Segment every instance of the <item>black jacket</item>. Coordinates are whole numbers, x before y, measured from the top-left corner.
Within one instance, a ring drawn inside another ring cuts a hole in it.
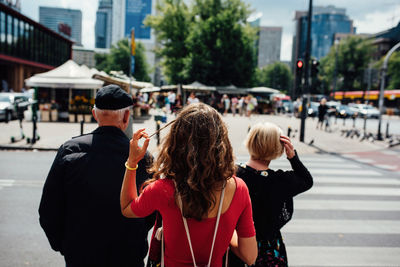
[[[148,250],[147,239],[148,231],[155,222],[150,219],[128,219],[121,214],[120,201],[120,192],[125,170],[124,164],[128,158],[129,150],[129,140],[120,129],[110,126],[98,127],[93,133],[74,138],[68,141],[60,147],[49,173],[45,183],[39,209],[40,223],[46,234],[52,248],[64,255],[68,267],[79,266],[143,266],[143,260]],[[150,177],[145,168],[153,160],[147,152],[145,158],[140,161],[137,173],[137,186]]]

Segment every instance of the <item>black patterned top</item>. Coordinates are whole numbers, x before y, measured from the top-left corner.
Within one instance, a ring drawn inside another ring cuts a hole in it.
[[[309,190],[313,184],[313,179],[310,173],[300,160],[296,152],[295,156],[289,160],[293,170],[285,171],[279,169],[275,171],[271,169],[258,171],[244,164],[240,164],[237,171],[237,176],[243,179],[248,188],[252,202],[253,215],[256,231],[257,240],[270,240],[280,234],[280,230],[291,218],[293,211],[293,202],[292,198],[298,194]]]

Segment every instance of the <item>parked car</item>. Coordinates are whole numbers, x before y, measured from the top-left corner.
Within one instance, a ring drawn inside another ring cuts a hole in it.
[[[1,121],[5,121],[7,122],[13,119],[16,119],[18,115],[18,111],[17,107],[19,106],[22,110],[26,110],[29,105],[29,97],[26,95],[22,93],[0,93],[0,119]]]
[[[284,101],[283,104],[283,113],[293,113],[294,111],[294,106],[292,101]]]
[[[380,113],[378,109],[370,105],[362,104],[355,104],[351,106],[355,108],[356,108],[358,112],[358,115],[363,118],[379,118]]]
[[[309,103],[308,112],[308,116],[311,117],[317,117],[318,115],[318,108],[320,104],[319,102],[311,102]]]
[[[353,107],[349,107],[348,105],[339,105],[337,108],[336,113],[336,117],[341,118],[356,118],[358,115],[358,111],[357,109]]]

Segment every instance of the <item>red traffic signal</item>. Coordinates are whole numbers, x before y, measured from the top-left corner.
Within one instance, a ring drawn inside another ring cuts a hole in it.
[[[298,70],[302,69],[304,64],[303,65],[303,61],[301,60],[297,60],[297,61],[296,65]]]

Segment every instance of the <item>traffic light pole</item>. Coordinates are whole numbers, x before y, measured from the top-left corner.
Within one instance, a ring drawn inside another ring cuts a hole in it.
[[[303,93],[301,120],[300,131],[300,141],[304,143],[305,122],[307,114],[307,96],[309,92],[309,66],[311,50],[311,32],[312,10],[312,0],[309,0],[309,6],[307,22],[307,36],[306,45],[305,58],[304,79],[305,79],[302,93]]]

